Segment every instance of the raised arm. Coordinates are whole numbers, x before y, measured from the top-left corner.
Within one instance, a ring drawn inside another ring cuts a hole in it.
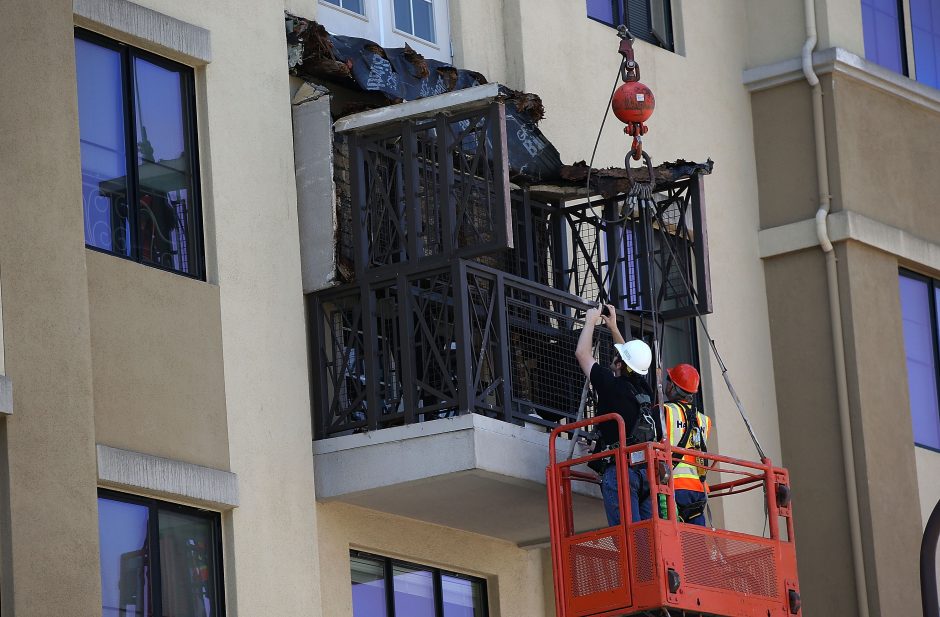
[[[600,310],[596,308],[588,309],[585,316],[585,324],[580,334],[575,352],[576,358],[582,370],[586,377],[590,377],[591,370],[595,362],[592,346],[594,328],[600,314]]]
[[[608,315],[600,315],[611,334],[614,344],[623,344],[625,341],[618,327],[615,308],[609,304],[606,307],[608,311]]]

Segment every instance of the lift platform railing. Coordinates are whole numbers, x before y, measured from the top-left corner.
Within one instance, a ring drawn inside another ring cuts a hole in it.
[[[781,617],[801,614],[788,474],[785,469],[773,466],[769,459],[754,462],[651,442],[611,449],[568,460],[558,460],[556,440],[560,435],[609,421],[618,423],[621,444],[626,443],[623,419],[615,413],[557,427],[551,434],[547,484],[557,617],[618,617],[631,615],[745,617]],[[761,488],[769,524],[767,537],[682,523],[676,513],[672,472],[674,463],[686,455],[693,456],[712,473],[719,472],[724,480],[710,487],[710,499],[728,497]],[[595,474],[577,469],[592,460],[607,458],[615,465],[622,524],[598,529],[580,529],[572,504],[573,482],[598,482]],[[653,518],[643,521],[631,521],[629,466],[644,467],[649,481]],[[665,513],[657,512],[661,494],[665,500]]]

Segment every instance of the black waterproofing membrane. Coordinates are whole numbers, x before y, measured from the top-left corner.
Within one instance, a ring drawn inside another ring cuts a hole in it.
[[[290,73],[302,78],[333,81],[345,86],[381,94],[392,104],[441,94],[488,83],[483,74],[454,67],[447,63],[425,58],[409,47],[388,49],[366,39],[330,34],[317,22],[286,14]],[[505,102],[507,146],[510,172],[513,181],[522,183],[543,182],[559,179],[562,163],[558,151],[535,125],[544,114],[539,98],[501,87]]]

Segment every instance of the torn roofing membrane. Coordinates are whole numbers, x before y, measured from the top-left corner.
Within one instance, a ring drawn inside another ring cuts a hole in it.
[[[308,80],[325,80],[363,91],[381,94],[391,104],[428,97],[488,83],[486,77],[477,72],[458,68],[446,63],[424,57],[409,47],[399,48],[384,48],[371,40],[331,34],[318,22],[285,13],[289,69],[292,75]],[[507,146],[510,172],[513,181],[520,184],[547,183],[571,186],[586,168],[583,162],[572,166],[564,165],[557,150],[536,125],[545,115],[540,97],[499,86],[505,104]],[[618,177],[607,183],[606,192],[622,185],[624,179]],[[711,173],[710,161],[705,165],[691,164],[690,169]],[[592,179],[592,184],[609,174],[600,169]],[[624,170],[610,169],[616,175]],[[669,176],[675,176],[675,169],[671,169]]]

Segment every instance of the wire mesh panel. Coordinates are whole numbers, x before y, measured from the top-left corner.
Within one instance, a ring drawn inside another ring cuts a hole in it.
[[[574,419],[577,415],[585,378],[575,356],[575,349],[583,324],[585,304],[578,300],[538,293],[536,289],[507,278],[506,289],[506,311],[508,326],[508,344],[510,357],[513,412],[516,417],[528,421],[546,420],[550,423]],[[612,342],[609,331],[599,327],[595,332],[599,355],[603,363],[611,358]],[[586,408],[586,416],[594,415],[594,401],[589,397]]]
[[[569,547],[569,574],[570,596],[576,598],[618,590],[624,587],[625,583],[622,576],[623,568],[623,550],[621,536],[616,533],[610,534],[573,543]]]
[[[769,544],[686,530],[680,532],[685,578],[688,583],[726,590],[748,595],[755,595],[773,598],[779,594],[774,546]]]

